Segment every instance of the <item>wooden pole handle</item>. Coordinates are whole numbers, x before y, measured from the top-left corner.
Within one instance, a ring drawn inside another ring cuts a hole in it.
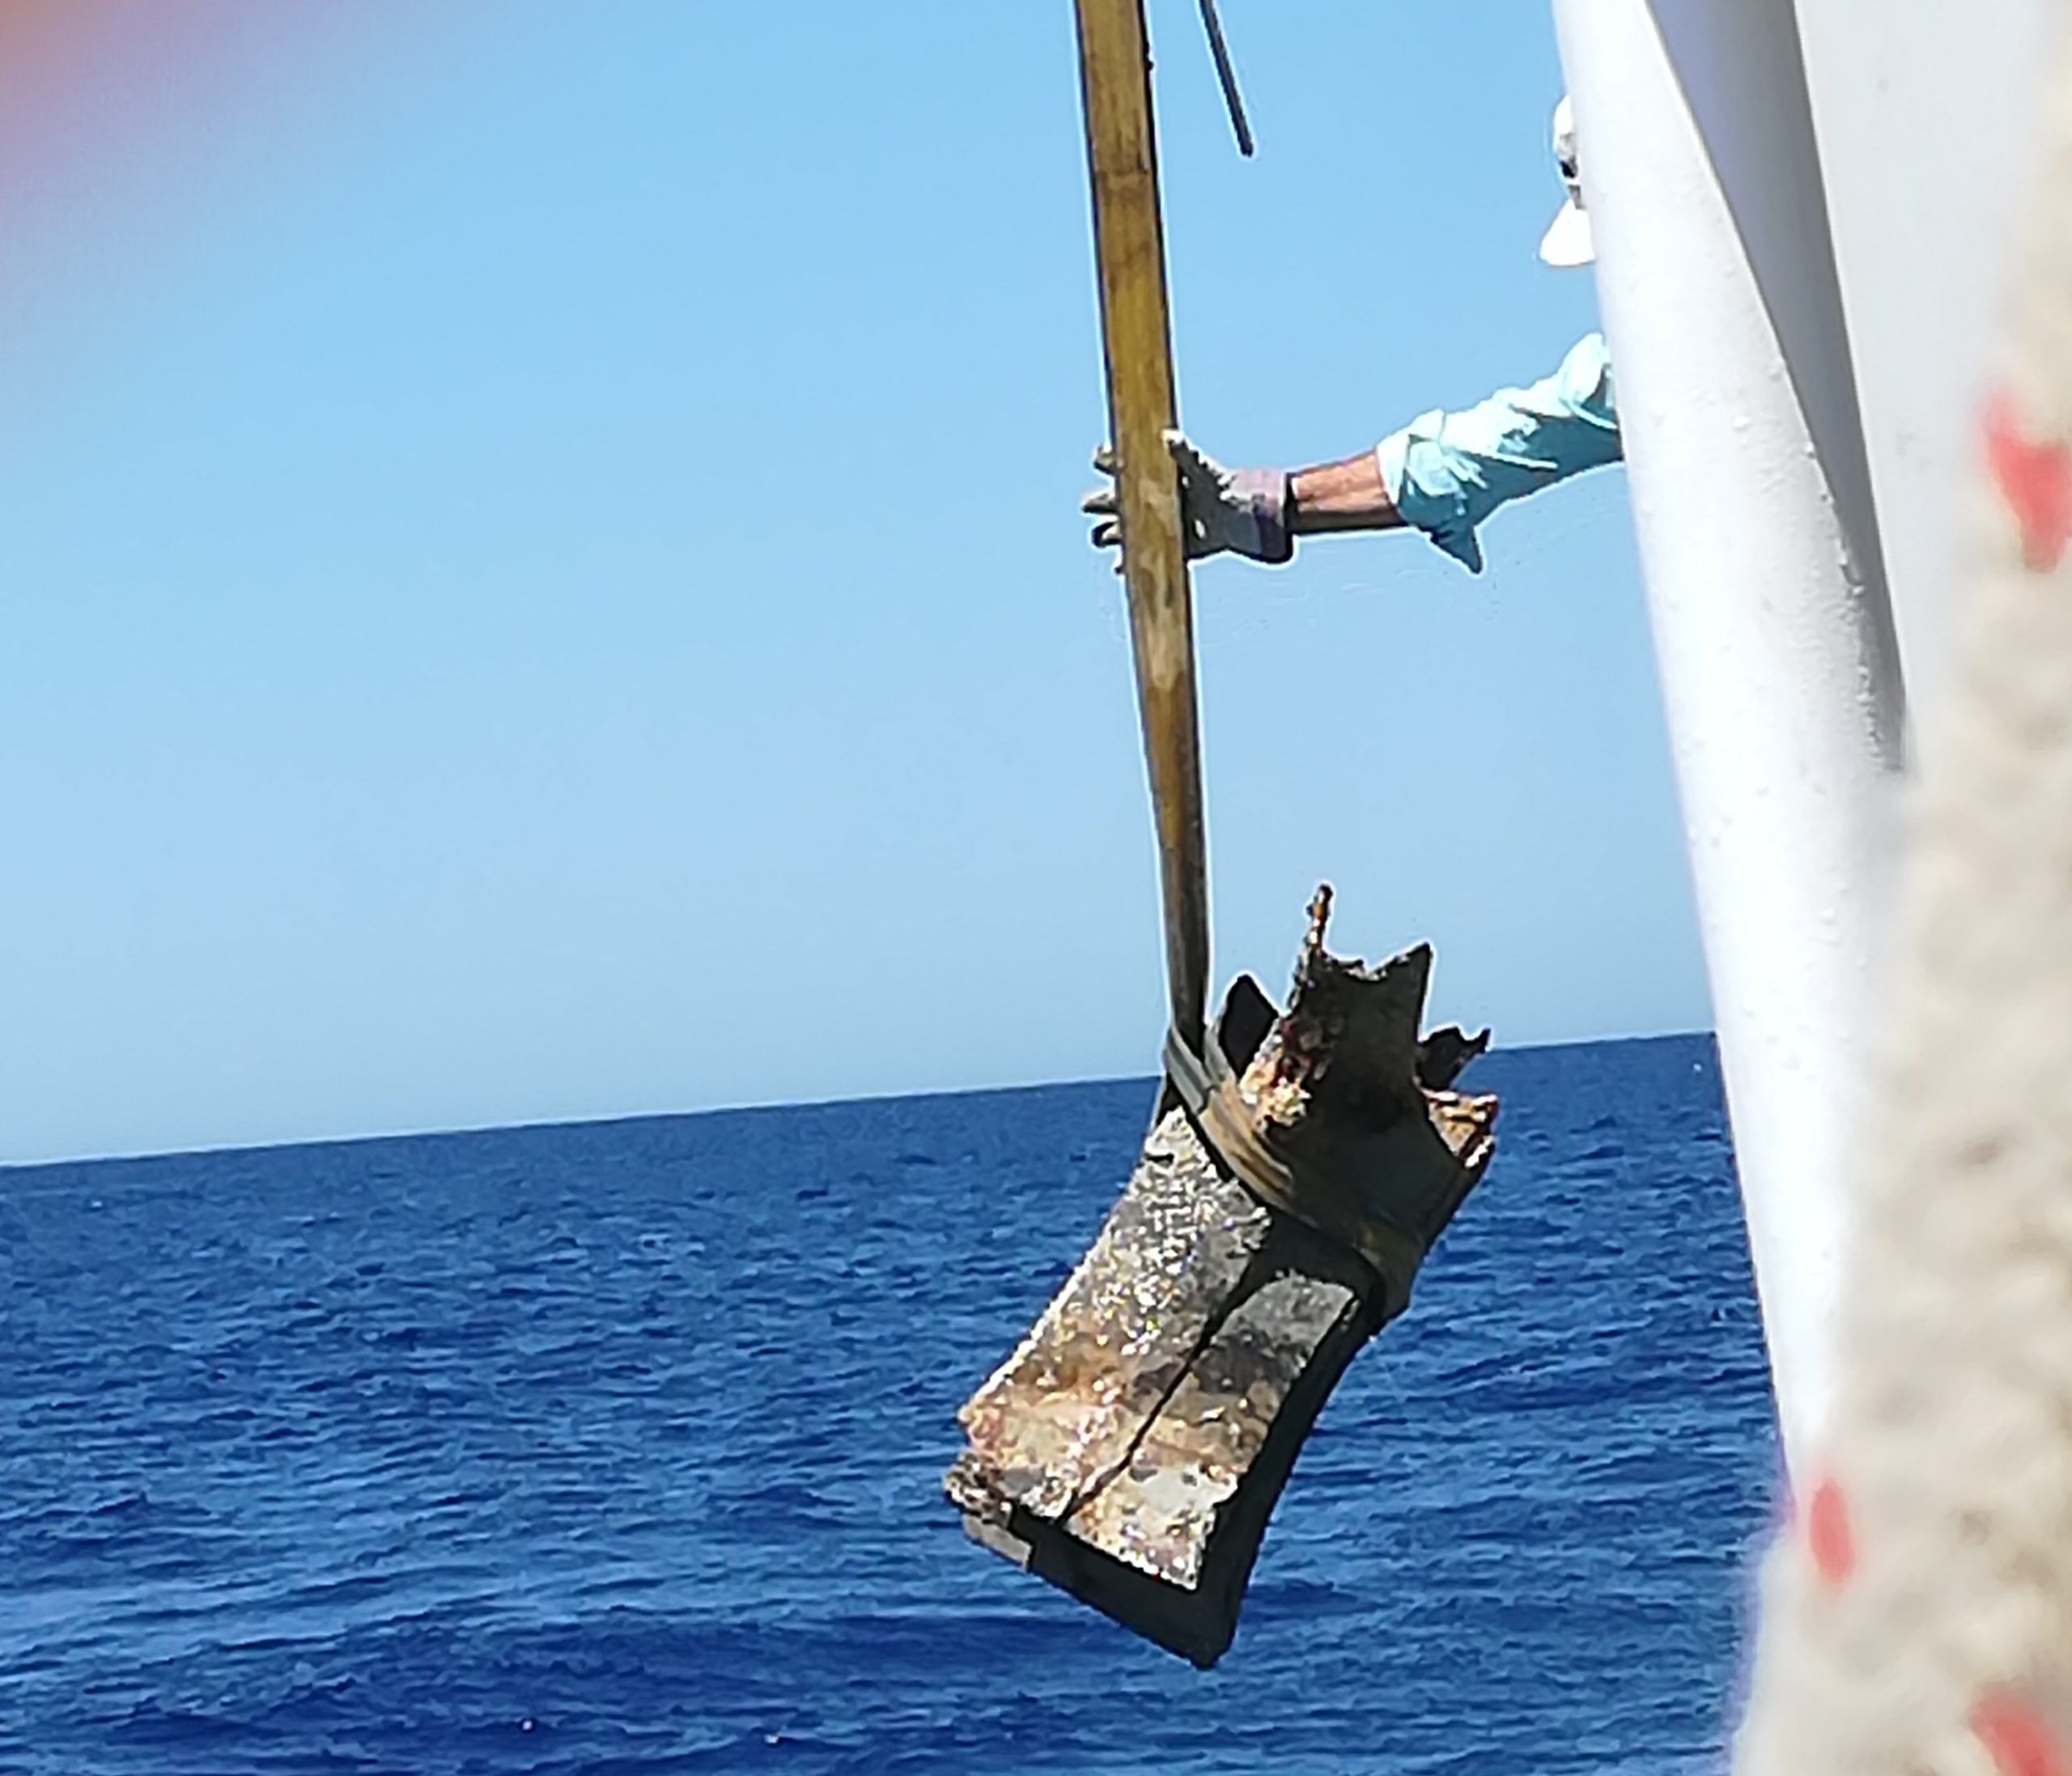
[[[1191,605],[1176,469],[1164,439],[1176,412],[1148,47],[1142,0],[1076,0],[1110,423],[1139,701],[1158,845],[1172,1026],[1199,1051],[1204,1039],[1208,971],[1208,928],[1205,843]]]

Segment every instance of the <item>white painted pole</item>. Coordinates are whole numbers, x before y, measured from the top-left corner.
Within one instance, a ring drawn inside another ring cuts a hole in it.
[[[2056,64],[2057,0],[1999,0],[1961,8],[1942,0],[1795,0],[1797,13],[1894,607],[1906,672],[1913,757],[1917,766],[1935,746],[1934,703],[1948,668],[1948,611],[1958,561],[1959,502],[1951,491],[1966,485],[1975,457],[1989,344],[2002,312],[2007,242],[2023,205],[2046,74]]]
[[[1572,98],[1642,564],[1698,903],[1737,1162],[1787,1462],[1802,1471],[1832,1395],[1832,1323],[1871,970],[1887,897],[1904,719],[1901,683],[1791,0],[1554,0]]]

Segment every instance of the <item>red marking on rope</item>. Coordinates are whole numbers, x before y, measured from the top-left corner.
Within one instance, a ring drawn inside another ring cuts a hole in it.
[[[2006,501],[2015,516],[2021,529],[2024,563],[2033,571],[2046,571],[2057,565],[2072,533],[2072,452],[2062,441],[2034,442],[2023,431],[2010,397],[2003,390],[1991,397],[1985,419],[1988,463]]]
[[[2068,1776],[2072,1771],[2055,1736],[2028,1706],[2004,1692],[1989,1693],[1975,1705],[1970,1717],[1971,1728],[1990,1754],[2002,1776]]]
[[[1821,1579],[1831,1587],[1841,1585],[1853,1572],[1858,1557],[1845,1498],[1839,1485],[1829,1477],[1818,1483],[1810,1498],[1807,1518],[1807,1543],[1815,1568]]]

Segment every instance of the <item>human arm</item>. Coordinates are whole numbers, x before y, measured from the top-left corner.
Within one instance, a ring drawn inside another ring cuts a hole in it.
[[[1380,479],[1390,491],[1403,522],[1424,532],[1431,542],[1476,573],[1484,565],[1477,529],[1499,507],[1590,469],[1619,460],[1622,452],[1611,368],[1603,335],[1592,334],[1577,343],[1554,373],[1524,388],[1502,389],[1460,413],[1432,410],[1382,440],[1374,452]]]
[[[1367,451],[1343,461],[1297,469],[1289,475],[1289,529],[1297,535],[1402,529],[1404,522],[1391,491],[1382,476],[1376,452]]]
[[[1178,471],[1187,553],[1191,559],[1230,551],[1270,565],[1291,559],[1297,535],[1398,528],[1402,525],[1374,452],[1293,471],[1228,469],[1200,451],[1181,434],[1171,431],[1166,438]],[[1081,510],[1097,519],[1091,540],[1102,547],[1120,542],[1120,523],[1116,494],[1110,486],[1085,495]],[[1105,448],[1095,453],[1094,467],[1106,475],[1116,472],[1113,453]]]
[[[1611,368],[1601,335],[1580,341],[1554,374],[1525,388],[1503,389],[1461,413],[1433,410],[1359,456],[1293,471],[1226,469],[1174,432],[1167,438],[1178,468],[1189,554],[1195,558],[1228,551],[1271,564],[1290,559],[1296,536],[1414,527],[1475,572],[1483,565],[1476,529],[1500,505],[1619,457],[1620,448]],[[1082,508],[1098,518],[1092,540],[1102,546],[1120,540],[1112,488],[1088,495]],[[1095,465],[1112,474],[1113,460],[1102,452]]]

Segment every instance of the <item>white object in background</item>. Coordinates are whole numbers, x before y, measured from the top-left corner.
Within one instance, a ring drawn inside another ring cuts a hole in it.
[[[1697,898],[1741,1185],[1787,1461],[1802,1469],[1832,1397],[1833,1311],[1871,970],[1885,909],[1905,719],[1901,680],[1791,0],[1556,0],[1556,17],[1576,119],[1641,554]]]
[[[1998,388],[1960,485],[1942,491],[1962,542],[1948,617],[1951,647],[1896,907],[1887,1003],[1853,1207],[1857,1217],[1842,1303],[1836,1398],[1806,1508],[1770,1555],[1747,1719],[1734,1749],[1739,1776],[2049,1776],[2072,1767],[2072,1122],[2065,1084],[2072,1056],[2072,36],[2056,55],[2043,153],[2020,179],[2027,204],[2008,316],[1989,353]]]
[[[1981,385],[2011,234],[2032,172],[2030,159],[2058,9],[2047,0],[2002,0],[1966,8],[1934,0],[1797,0],[1797,11],[1883,541],[1907,678],[1915,748],[1934,742],[1931,708],[1942,678],[1960,488],[1967,485],[1976,440]]]

